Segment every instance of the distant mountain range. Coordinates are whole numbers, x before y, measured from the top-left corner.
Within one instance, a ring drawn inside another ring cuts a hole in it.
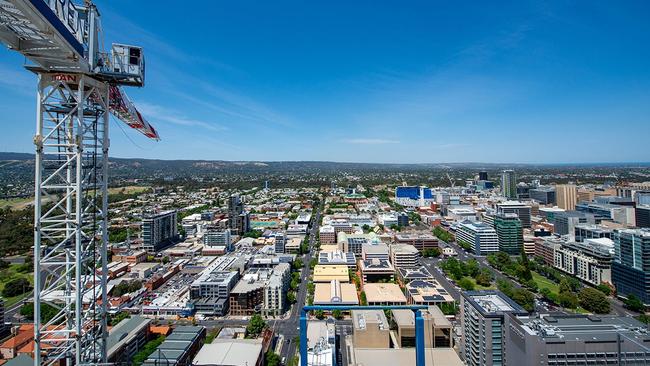
[[[201,170],[231,170],[235,171],[256,170],[266,171],[279,170],[293,170],[297,169],[314,170],[391,170],[412,169],[416,170],[427,169],[452,169],[456,168],[471,169],[490,169],[523,167],[527,168],[538,167],[550,168],[555,167],[638,167],[650,167],[650,162],[591,163],[496,163],[474,162],[448,163],[363,163],[316,161],[235,161],[213,160],[171,160],[110,157],[111,168],[145,168],[156,169],[186,167]],[[24,162],[29,161],[33,164],[34,154],[9,152],[0,152],[0,161],[9,161]]]
[[[457,184],[463,184],[468,179],[473,179],[479,171],[487,171],[492,180],[498,180],[501,169],[516,169],[519,180],[526,181],[538,179],[543,183],[573,182],[590,183],[625,181],[650,181],[650,163],[555,164],[517,164],[468,162],[464,163],[399,164],[327,162],[323,161],[233,161],[211,160],[173,160],[118,158],[110,158],[110,184],[120,185],[138,178],[157,185],[166,182],[191,185],[218,184],[222,188],[234,187],[241,188],[262,186],[266,180],[279,187],[317,186],[328,185],[333,181],[345,184],[361,183],[373,185],[384,184],[426,184],[432,186],[446,186],[452,178]],[[34,168],[34,155],[26,153],[0,152],[0,197],[21,197],[33,194]]]

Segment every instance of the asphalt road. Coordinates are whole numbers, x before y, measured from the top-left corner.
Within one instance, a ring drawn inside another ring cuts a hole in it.
[[[277,334],[282,334],[285,340],[280,354],[281,358],[286,358],[287,362],[296,352],[298,345],[294,340],[299,334],[299,322],[300,312],[302,308],[306,303],[307,289],[307,285],[311,271],[309,264],[312,257],[313,250],[313,246],[318,236],[318,230],[320,222],[321,212],[321,206],[319,206],[313,219],[314,220],[309,235],[309,252],[304,256],[303,260],[304,266],[301,275],[302,279],[299,286],[295,304],[292,307],[289,318],[278,322],[276,329]]]
[[[284,339],[280,353],[280,358],[285,358],[287,362],[295,355],[298,347],[295,338],[299,336],[299,319],[302,306],[306,303],[307,291],[307,285],[311,270],[309,263],[312,257],[313,247],[318,236],[318,231],[321,214],[321,206],[317,210],[312,227],[309,233],[309,252],[304,255],[302,259],[304,264],[301,275],[302,280],[297,291],[296,303],[292,307],[288,317],[275,319],[271,320],[267,320],[268,325],[274,330],[277,335],[283,335]],[[229,326],[240,326],[244,327],[248,324],[248,320],[240,319],[205,319],[197,322],[209,328]]]
[[[337,341],[337,365],[344,365],[344,366],[349,364],[349,358],[347,352],[346,340],[346,336],[352,335],[352,319],[346,320],[340,320],[336,321],[336,327],[335,329]]]
[[[449,294],[453,297],[455,301],[460,302],[460,292],[456,286],[452,283],[450,281],[442,271],[439,266],[440,258],[422,258],[421,261],[423,265],[427,268],[437,282],[445,288]]]
[[[16,303],[5,309],[5,321],[12,322],[17,322],[20,315],[20,309],[25,303],[33,301],[33,291],[28,292],[24,298]],[[31,322],[32,321],[26,321]]]

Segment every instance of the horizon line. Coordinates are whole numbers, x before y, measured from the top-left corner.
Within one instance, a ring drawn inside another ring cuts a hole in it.
[[[237,163],[322,163],[345,164],[389,165],[454,165],[463,164],[468,165],[472,164],[477,165],[483,164],[488,165],[529,165],[533,166],[546,165],[552,166],[557,165],[631,165],[637,164],[640,165],[650,165],[650,161],[631,161],[593,162],[474,162],[470,161],[460,162],[415,162],[411,163],[401,162],[370,162],[348,161],[312,160],[232,160],[196,158],[192,159],[170,159],[154,158],[122,157],[109,155],[109,159],[139,160],[162,161],[195,161],[214,162]],[[6,151],[2,151],[0,154],[20,154],[34,156],[35,153],[16,152]]]

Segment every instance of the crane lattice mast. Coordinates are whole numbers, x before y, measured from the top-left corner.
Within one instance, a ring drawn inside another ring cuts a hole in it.
[[[35,150],[34,293],[35,365],[96,365],[107,363],[107,248],[109,113],[148,137],[158,140],[158,133],[142,116],[123,91],[120,86],[144,86],[144,57],[141,47],[113,44],[110,53],[99,50],[100,14],[90,0],[81,4],[71,0],[0,0],[0,41],[10,49],[23,54],[30,62],[27,68],[38,75]],[[57,314],[46,323],[41,320],[44,304],[54,307]]]

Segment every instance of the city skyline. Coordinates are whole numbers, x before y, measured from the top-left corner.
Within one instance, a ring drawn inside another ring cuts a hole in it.
[[[0,99],[5,125],[0,145],[0,363],[5,366],[110,365],[152,366],[159,365],[359,366],[366,365],[463,366],[549,364],[645,364],[650,358],[650,152],[645,146],[650,127],[650,47],[649,4],[641,1],[589,6],[558,1],[451,4],[418,0],[403,5],[386,2],[201,2],[191,7],[175,2],[136,2],[124,0],[0,0],[0,41],[7,49],[0,61]]]
[[[406,7],[390,7],[384,4],[346,6],[336,3],[325,6],[314,4],[208,4],[208,10],[163,27],[157,19],[174,19],[177,8],[118,2],[100,2],[107,40],[144,45],[147,62],[147,87],[128,91],[147,118],[160,132],[163,141],[154,144],[112,122],[112,157],[246,161],[327,161],[384,163],[498,162],[503,163],[596,163],[650,161],[642,140],[650,131],[647,121],[650,53],[645,47],[650,30],[642,15],[647,12],[647,4],[590,5],[589,9],[555,3],[543,6],[513,3],[497,13],[478,7],[460,9],[450,5],[416,3]],[[0,61],[0,94],[6,130],[0,141],[0,151],[33,152],[35,76],[21,67],[21,56],[5,51]],[[613,132],[625,137],[626,149],[608,149]],[[119,10],[126,8],[131,12],[128,17]]]

